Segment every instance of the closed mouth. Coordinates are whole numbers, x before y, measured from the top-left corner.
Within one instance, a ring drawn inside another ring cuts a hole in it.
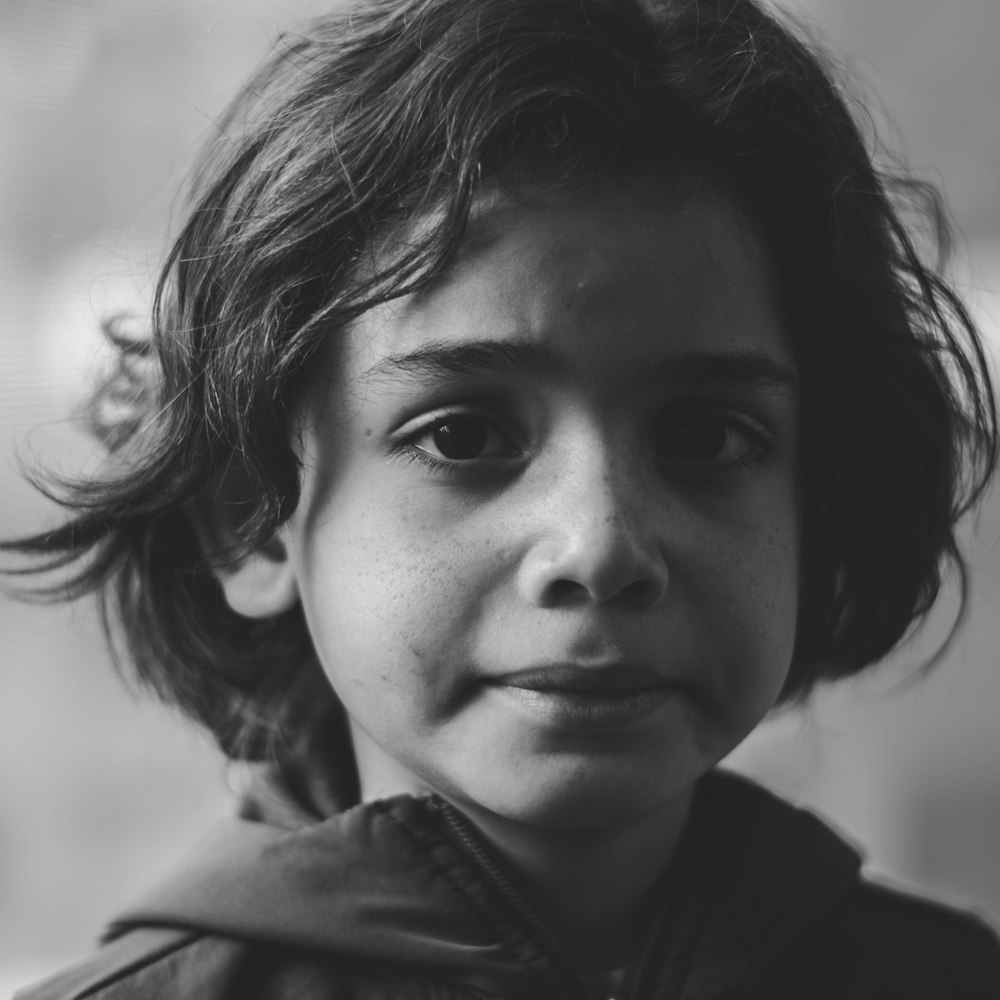
[[[654,672],[628,664],[614,664],[595,666],[587,666],[572,664],[552,664],[509,673],[492,679],[491,684],[540,692],[562,693],[598,697],[614,697],[673,686],[669,681]]]
[[[488,684],[536,725],[541,725],[547,733],[590,737],[600,733],[631,731],[666,705],[673,703],[682,692],[677,684],[651,671],[626,664],[583,665],[562,662],[513,672],[490,679]]]

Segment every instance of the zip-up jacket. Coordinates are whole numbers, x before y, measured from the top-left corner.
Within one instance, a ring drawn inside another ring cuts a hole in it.
[[[307,822],[272,794],[261,798],[247,816],[221,824],[180,871],[114,922],[93,959],[19,995],[19,1000],[520,1000],[607,1000],[608,994],[595,993],[517,890],[485,843],[458,812],[438,798],[399,797],[356,806],[319,821]],[[984,924],[970,916],[872,884],[860,876],[860,856],[812,814],[792,807],[744,779],[716,771],[701,780],[684,835],[659,887],[659,906],[616,1000],[997,1000],[1000,996],[1000,942]]]

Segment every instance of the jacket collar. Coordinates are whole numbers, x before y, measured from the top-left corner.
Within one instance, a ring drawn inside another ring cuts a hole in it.
[[[509,911],[487,875],[449,835],[439,800],[404,796],[354,806],[318,822],[313,810],[282,792],[283,782],[272,769],[249,797],[243,818],[220,823],[179,872],[122,915],[107,933],[113,938],[136,926],[167,925],[365,959],[377,964],[400,963],[491,993],[528,998],[568,995],[566,980]],[[857,882],[859,855],[810,813],[792,807],[743,779],[717,771],[702,779],[688,827],[668,872],[658,936],[641,977],[647,996],[709,1000],[754,980],[807,928]]]

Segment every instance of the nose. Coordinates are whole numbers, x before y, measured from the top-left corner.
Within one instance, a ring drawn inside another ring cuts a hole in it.
[[[614,604],[635,609],[649,609],[664,600],[668,584],[668,567],[660,525],[664,512],[653,501],[640,473],[623,460],[611,460],[597,449],[595,454],[576,453],[550,472],[551,479],[541,500],[540,522],[519,569],[522,593],[531,603],[545,608],[584,603]]]

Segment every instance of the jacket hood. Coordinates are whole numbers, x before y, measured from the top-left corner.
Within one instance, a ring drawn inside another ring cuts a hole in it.
[[[369,960],[380,964],[402,963],[491,994],[522,997],[560,995],[567,984],[480,867],[449,832],[441,800],[403,796],[355,806],[319,821],[282,791],[272,774],[251,796],[243,818],[220,823],[177,873],[114,922],[106,937],[116,938],[135,926],[165,925]],[[708,1000],[754,980],[858,881],[860,856],[813,815],[789,805],[742,778],[716,771],[701,780],[687,828],[669,868],[664,890],[667,919],[661,922],[656,995]]]

